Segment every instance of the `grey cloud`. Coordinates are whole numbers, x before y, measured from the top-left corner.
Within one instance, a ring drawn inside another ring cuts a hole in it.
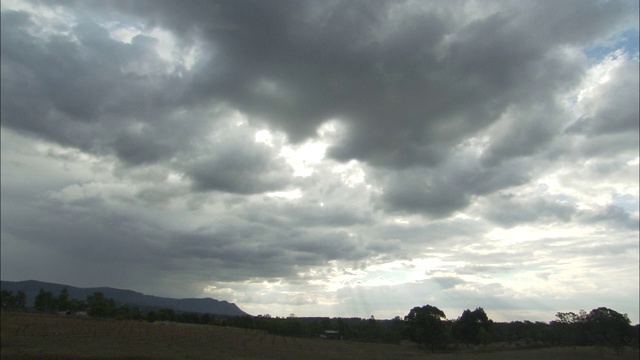
[[[539,243],[534,245],[530,244],[522,245],[511,251],[507,251],[503,249],[494,249],[490,244],[483,242],[479,242],[476,249],[469,246],[456,246],[449,249],[445,256],[450,261],[464,261],[467,265],[451,270],[455,273],[461,275],[498,273],[521,268],[524,263],[537,263],[542,261],[535,258],[533,254],[538,248]],[[483,252],[477,252],[480,248]]]
[[[624,153],[633,154],[640,145],[640,138],[637,132],[626,132],[628,133],[610,134],[605,134],[592,137],[578,139],[573,144],[573,151],[572,155],[578,158],[586,158],[599,159],[607,157],[613,157]]]
[[[169,203],[171,199],[183,196],[184,192],[179,189],[173,188],[165,188],[163,185],[158,187],[150,187],[139,190],[135,195],[136,199],[156,208],[161,208]]]
[[[177,230],[165,217],[171,217],[171,209],[159,218],[150,217],[147,211],[140,212],[139,204],[118,204],[118,199],[110,196],[109,201],[97,198],[66,202],[44,197],[35,202],[24,197],[6,196],[3,189],[2,205],[11,207],[13,212],[2,212],[3,232],[3,251],[23,254],[25,247],[36,247],[59,261],[49,263],[47,273],[79,284],[93,282],[113,286],[117,283],[134,285],[144,282],[144,277],[153,273],[157,281],[148,282],[145,286],[158,286],[175,278],[190,277],[189,281],[242,281],[253,279],[296,278],[298,270],[323,265],[330,260],[359,260],[369,256],[372,252],[361,238],[349,236],[346,232],[327,229],[307,229],[281,227],[276,224],[248,222],[238,218],[240,214],[229,211],[227,215],[218,214],[216,222],[209,227],[186,232]],[[68,274],[68,263],[97,270],[89,273]],[[5,242],[4,236],[20,239],[21,246],[14,247]],[[14,261],[3,262],[3,266],[10,266]],[[25,215],[37,216],[37,221]],[[125,281],[117,280],[120,275]]]
[[[367,211],[354,204],[353,206],[337,205],[328,204],[321,206],[316,202],[306,203],[302,202],[284,203],[278,200],[272,200],[260,204],[256,203],[250,205],[252,210],[259,210],[248,212],[247,219],[258,222],[265,223],[269,223],[280,226],[291,227],[317,227],[346,228],[358,225],[371,225],[374,221],[371,214]]]
[[[116,139],[113,144],[117,156],[126,163],[136,165],[148,163],[153,163],[159,160],[167,157],[172,153],[172,149],[166,144],[152,138],[143,136],[136,134],[126,134]]]
[[[625,267],[632,268],[634,267],[633,261],[633,255],[637,246],[637,236],[629,236],[621,237],[621,240],[617,242],[595,244],[590,246],[586,246],[581,249],[577,249],[574,255],[588,256],[592,258],[592,263],[595,265],[603,265],[612,257],[618,259],[617,264],[619,268]]]
[[[639,71],[636,60],[629,59],[616,66],[608,71],[608,81],[595,87],[592,94],[587,94],[590,103],[587,109],[588,114],[572,123],[567,129],[567,133],[583,133],[590,137],[610,134],[630,132],[637,135],[639,127],[638,120],[640,118]]]
[[[330,155],[338,160],[360,159],[377,166],[400,168],[416,165],[435,165],[461,139],[495,122],[508,107],[552,99],[549,90],[572,84],[579,80],[583,69],[557,51],[559,47],[582,43],[594,37],[585,34],[609,33],[617,29],[620,19],[634,7],[625,2],[554,4],[554,10],[542,5],[510,4],[497,13],[465,23],[456,15],[456,5],[426,4],[422,6],[409,2],[336,2],[320,6],[312,2],[274,3],[250,2],[242,3],[220,1],[201,3],[179,4],[155,1],[153,7],[146,4],[116,4],[114,8],[152,20],[150,24],[167,26],[185,36],[196,31],[215,49],[216,55],[210,61],[208,75],[193,80],[190,97],[225,101],[286,131],[294,142],[313,135],[318,125],[330,118],[337,118],[346,123],[347,136],[328,151]],[[270,91],[259,91],[260,83],[271,83]],[[577,7],[583,10],[578,17],[573,10]],[[548,24],[541,32],[539,22]]]
[[[307,226],[321,226],[346,227],[360,224],[364,225],[369,224],[373,221],[368,213],[362,213],[361,209],[338,206],[326,206],[319,209],[315,206],[315,211],[311,209],[299,209],[300,213],[294,208],[290,216],[295,219],[295,218],[299,219],[299,224],[304,224]]]
[[[343,260],[360,259],[370,254],[359,246],[357,240],[349,238],[345,233],[326,231],[315,232],[309,231],[277,229],[263,224],[238,224],[229,225],[225,228],[195,235],[187,234],[175,234],[165,251],[172,254],[173,262],[186,271],[204,272],[202,277],[211,276],[218,281],[241,281],[247,279],[289,278],[293,280],[297,275],[297,270],[321,265],[330,260]]]
[[[441,166],[434,169],[415,169],[399,171],[391,174],[383,187],[383,194],[377,199],[383,208],[392,211],[423,213],[432,217],[439,218],[447,216],[455,211],[464,209],[469,205],[473,196],[489,194],[500,189],[523,184],[528,180],[531,169],[524,168],[522,164],[517,162],[510,162],[498,167],[483,167],[476,159],[461,157],[453,159]]]
[[[634,2],[618,1],[608,1],[604,2],[592,1],[586,2],[578,0],[571,0],[555,3],[552,11],[548,11],[547,4],[541,3],[522,3],[521,14],[530,14],[524,18],[528,26],[535,26],[538,30],[538,38],[547,41],[552,37],[555,41],[588,45],[595,41],[605,41],[614,32],[637,21],[638,15],[638,4]]]
[[[504,265],[466,265],[462,267],[455,269],[455,273],[461,275],[473,275],[491,273],[501,273],[508,272],[514,270],[514,266]]]
[[[539,105],[534,108],[517,110],[513,109],[504,114],[505,118],[496,124],[495,128],[489,131],[489,145],[480,158],[483,165],[490,167],[499,166],[503,162],[513,158],[533,156],[550,150],[548,145],[558,138],[562,124],[562,120],[565,115],[556,105]]]
[[[584,68],[557,49],[582,38],[563,32],[561,37],[540,35],[533,21],[543,17],[550,23],[545,32],[559,32],[568,24],[546,18],[547,7],[513,4],[492,15],[482,16],[468,23],[455,16],[455,5],[429,4],[420,7],[410,2],[337,2],[320,6],[311,2],[277,3],[241,3],[221,1],[178,5],[172,2],[101,4],[71,3],[78,13],[97,6],[112,17],[122,13],[145,19],[147,27],[164,26],[175,31],[185,42],[198,35],[213,55],[198,65],[198,76],[154,75],[134,76],[121,70],[137,60],[149,61],[148,39],[139,36],[129,45],[109,39],[106,30],[95,24],[82,23],[73,30],[80,44],[61,38],[45,40],[33,38],[17,28],[3,29],[3,64],[24,73],[3,79],[3,124],[87,150],[113,152],[126,163],[134,165],[157,162],[188,149],[189,140],[198,137],[198,130],[182,133],[169,121],[160,121],[172,107],[198,106],[213,102],[235,107],[286,132],[294,142],[314,135],[319,124],[333,117],[345,124],[346,135],[327,152],[337,160],[361,159],[375,166],[406,169],[417,165],[433,167],[445,161],[456,143],[494,123],[508,108],[529,109],[531,104],[546,103],[554,98],[548,89],[561,90],[580,80]],[[249,193],[277,189],[278,176],[263,178],[258,186],[234,182],[255,170],[256,163],[245,155],[239,163],[229,164],[215,156],[189,170],[197,188]],[[386,198],[392,208],[426,212],[442,216],[465,207],[478,191],[405,191],[413,187],[429,187],[416,179],[388,186]],[[513,120],[490,151],[494,160],[532,153],[553,136],[544,122]],[[580,6],[589,17],[595,16],[599,33],[613,30],[627,3],[615,2],[601,6],[590,3]],[[137,118],[151,129],[138,134],[111,131],[123,118]],[[41,95],[50,102],[26,105],[16,88]],[[574,28],[593,32],[566,10],[572,7],[564,3],[557,6]],[[494,173],[477,168],[464,175],[482,178]],[[212,169],[231,165],[228,176]],[[29,77],[36,81],[31,88],[23,86]],[[434,179],[433,187],[450,180]],[[52,67],[57,71],[37,72]]]
[[[577,211],[574,205],[568,202],[540,197],[524,197],[511,194],[500,194],[496,196],[489,197],[484,200],[485,204],[483,214],[485,218],[504,227],[511,227],[519,225],[538,221],[553,222],[569,222]]]
[[[481,306],[490,312],[493,308],[508,309],[518,309],[532,306],[530,299],[516,304],[505,293],[509,290],[497,283],[484,284],[470,283],[455,277],[437,278],[402,284],[394,286],[377,286],[373,287],[355,286],[347,286],[337,291],[337,297],[341,302],[358,306],[353,313],[359,313],[365,311],[372,314],[372,310],[391,307],[401,309],[401,316],[405,315],[415,304],[410,301],[415,298],[424,299],[444,310],[448,319],[455,319],[466,309]],[[472,289],[454,287],[463,284],[473,287]],[[455,311],[455,313],[446,313],[447,309]]]
[[[214,190],[242,194],[249,194],[280,190],[284,189],[291,180],[291,169],[287,167],[283,160],[274,160],[266,149],[261,149],[259,144],[244,144],[244,146],[236,144],[213,149],[214,154],[208,158],[194,162],[187,169],[187,174],[193,180],[194,189],[198,191],[209,191]]]
[[[458,285],[466,283],[467,282],[459,278],[453,277],[432,277],[434,278],[430,278],[437,283],[439,284],[442,289],[449,289],[453,288]]]
[[[287,248],[293,251],[303,252],[317,256],[322,256],[325,261],[334,260],[359,260],[367,257],[372,253],[367,249],[365,249],[363,242],[360,238],[353,236],[349,236],[349,234],[343,231],[332,231],[318,234],[308,234],[304,240],[291,241],[290,245]]]
[[[94,24],[84,23],[74,28],[71,35],[80,38],[79,42],[61,35],[39,38],[32,36],[25,28],[30,22],[27,13],[2,12],[2,46],[3,79],[2,84],[2,122],[3,126],[55,141],[62,145],[76,147],[86,151],[101,154],[115,152],[124,162],[138,164],[165,158],[176,149],[176,143],[189,144],[184,140],[198,133],[200,129],[196,123],[189,119],[180,119],[180,126],[176,126],[178,121],[172,113],[176,112],[175,104],[179,97],[181,83],[177,77],[158,75],[142,75],[124,72],[123,68],[140,62],[146,64],[155,52],[147,49],[135,38],[131,45],[123,44],[105,37],[105,30]],[[146,132],[132,134],[127,127],[132,121],[145,126]]]
[[[569,124],[566,128],[561,140],[567,145],[572,156],[586,158],[600,161],[604,158],[612,158],[625,154],[633,155],[640,144],[638,120],[640,116],[639,89],[639,72],[636,60],[630,59],[631,55],[618,53],[606,61],[605,65],[601,65],[600,71],[606,70],[608,80],[597,84],[586,84],[589,88],[582,97],[581,102],[583,115]]]
[[[52,280],[64,278],[79,284],[98,284],[128,286],[132,287],[143,282],[144,276],[149,276],[152,271],[162,268],[163,260],[156,257],[157,252],[154,244],[165,236],[153,224],[137,222],[137,218],[120,213],[109,212],[98,202],[81,202],[71,205],[65,205],[56,201],[46,202],[41,199],[34,204],[32,200],[22,198],[18,207],[13,202],[9,203],[15,210],[10,213],[2,212],[3,232],[21,240],[21,247],[26,248],[38,248],[39,252],[48,254],[50,260],[42,262],[47,266],[36,265],[36,268],[45,268],[44,272],[34,273],[25,268],[24,273],[38,278],[44,274]],[[32,261],[23,255],[30,251],[11,246],[5,247],[3,234],[3,251],[18,257],[28,263]],[[91,279],[87,278],[86,273],[76,269],[91,269]],[[3,208],[8,204],[3,200]],[[9,266],[5,263],[3,257],[3,266]],[[16,262],[10,258],[9,263]]]
[[[379,225],[373,230],[383,239],[401,239],[405,247],[409,247],[411,244],[422,246],[429,244],[435,245],[445,243],[450,247],[457,243],[466,241],[466,239],[475,237],[489,230],[487,226],[484,222],[468,219],[453,219],[449,218],[426,223],[418,222],[407,224]]]
[[[581,222],[590,224],[597,223],[609,223],[632,230],[638,230],[640,226],[639,219],[627,212],[621,207],[614,205],[608,205],[608,206],[590,211],[581,211],[578,215],[578,217]]]
[[[105,29],[94,23],[82,22],[73,28],[70,36],[57,35],[46,38],[33,37],[25,28],[30,24],[28,14],[3,11],[2,45],[3,80],[2,85],[2,125],[85,151],[102,155],[115,153],[123,162],[134,165],[158,161],[170,157],[189,137],[193,137],[200,129],[196,121],[185,119],[190,126],[176,126],[174,113],[186,104],[181,94],[185,81],[174,74],[151,73],[141,74],[126,72],[131,66],[143,63],[151,66],[150,61],[157,61],[157,54],[139,36],[129,45],[111,39]],[[144,128],[144,132],[133,133],[127,128],[133,120]]]

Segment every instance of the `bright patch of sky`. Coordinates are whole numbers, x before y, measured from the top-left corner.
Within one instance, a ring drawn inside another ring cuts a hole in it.
[[[601,44],[596,45],[586,48],[584,51],[587,56],[592,63],[597,63],[601,62],[613,52],[620,51],[627,54],[632,59],[638,60],[639,54],[639,41],[640,43],[638,27],[634,29],[630,29],[617,33],[605,41]]]
[[[294,170],[294,176],[307,177],[311,175],[315,172],[314,167],[318,165],[322,161],[325,156],[327,145],[321,142],[309,141],[299,145],[287,145],[283,146],[280,153],[292,167]]]

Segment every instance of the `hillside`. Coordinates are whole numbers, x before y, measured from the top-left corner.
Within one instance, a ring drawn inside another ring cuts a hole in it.
[[[41,289],[51,292],[55,295],[59,294],[62,289],[67,288],[70,298],[74,299],[83,300],[88,296],[96,292],[101,292],[108,298],[113,298],[116,303],[133,305],[144,309],[161,308],[169,308],[177,311],[206,313],[231,316],[248,315],[233,303],[207,298],[193,298],[177,299],[153,296],[130,290],[119,289],[107,287],[82,288],[61,284],[51,283],[32,280],[26,281],[0,281],[0,289],[14,292],[23,291],[26,295],[27,305],[32,306],[36,296]]]

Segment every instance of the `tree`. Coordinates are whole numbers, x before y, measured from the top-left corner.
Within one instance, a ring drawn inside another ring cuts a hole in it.
[[[50,311],[54,310],[55,306],[55,298],[52,293],[48,291],[44,291],[44,289],[40,289],[39,294],[35,297],[34,306],[37,310],[42,312],[46,311]]]
[[[339,331],[341,336],[345,338],[349,338],[352,334],[351,328],[348,322],[341,318],[340,317],[337,321],[337,325],[338,331]]]
[[[631,343],[630,334],[631,327],[629,317],[625,314],[621,314],[605,307],[601,307],[593,310],[587,314],[583,309],[577,314],[572,312],[556,314],[557,320],[550,323],[554,330],[555,336],[560,339],[562,343],[573,345],[594,345],[611,347],[615,349],[621,349],[623,346]]]
[[[587,323],[587,333],[590,341],[597,345],[611,347],[616,349],[620,349],[629,342],[628,338],[630,325],[630,320],[626,314],[621,314],[605,307],[600,307],[591,311],[586,317]]]
[[[91,295],[87,295],[86,301],[88,308],[88,314],[92,316],[101,317],[116,317],[116,308],[114,300],[110,298],[106,298],[102,292],[96,292]]]
[[[430,348],[433,353],[438,348],[443,348],[446,346],[445,325],[443,321],[446,317],[443,311],[434,306],[426,305],[421,307],[414,307],[404,319],[408,325],[409,339],[414,342],[417,342],[420,347],[423,343]]]
[[[210,324],[212,319],[210,314],[209,313],[205,313],[201,315],[200,319],[200,323],[203,324]]]
[[[70,305],[69,300],[68,288],[63,288],[58,296],[55,300],[56,305],[56,309],[64,311],[69,310]]]
[[[142,318],[142,315],[139,309],[139,308],[125,304],[123,304],[118,308],[117,313],[117,317],[115,318],[126,319],[130,319],[137,320]]]
[[[70,299],[68,302],[68,310],[72,312],[74,312],[83,311],[87,309],[87,305],[86,305],[85,301],[74,299]]]
[[[14,298],[15,299],[14,302],[16,307],[22,309],[26,307],[26,296],[25,292],[21,291],[18,291]]]
[[[400,316],[397,316],[392,319],[391,323],[391,327],[394,332],[398,334],[399,334],[400,337],[407,332],[406,328],[407,326],[405,322]]]
[[[562,344],[566,345],[583,346],[588,345],[588,340],[586,335],[587,329],[587,314],[584,310],[580,310],[578,314],[571,312],[564,313],[560,312],[556,313],[557,320],[551,322],[550,324],[553,330],[556,341]]]
[[[13,296],[11,291],[5,290],[1,290],[1,298],[0,303],[2,308],[11,308],[15,307],[15,297]]]
[[[455,322],[453,329],[454,336],[462,343],[468,346],[473,345],[485,344],[489,341],[492,328],[492,321],[488,319],[488,318],[481,306],[473,311],[467,310],[463,311],[462,315]]]

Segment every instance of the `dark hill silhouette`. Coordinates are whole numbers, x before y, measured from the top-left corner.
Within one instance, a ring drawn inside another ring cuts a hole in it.
[[[18,291],[23,291],[26,295],[27,306],[33,306],[35,298],[41,289],[51,292],[55,297],[66,287],[70,298],[80,300],[85,300],[87,296],[97,292],[101,292],[108,298],[113,298],[116,303],[123,304],[133,305],[143,309],[150,309],[169,308],[177,311],[188,312],[207,313],[219,315],[236,316],[248,315],[234,304],[226,301],[221,301],[210,298],[194,298],[176,299],[147,295],[134,291],[107,287],[81,288],[67,285],[30,280],[25,281],[0,281],[0,289],[12,291],[14,294]]]

